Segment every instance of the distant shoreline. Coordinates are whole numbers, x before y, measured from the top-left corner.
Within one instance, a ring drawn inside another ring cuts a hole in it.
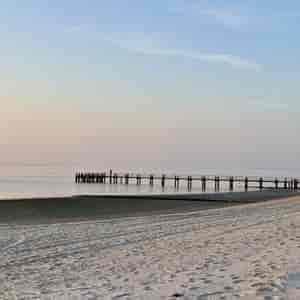
[[[173,193],[161,192],[163,193],[116,193],[94,194],[88,194],[64,196],[43,197],[9,198],[0,199],[0,203],[4,201],[14,202],[23,201],[45,201],[54,200],[52,201],[60,200],[83,199],[83,198],[88,199],[126,199],[130,198],[135,199],[164,200],[198,201],[210,201],[239,202],[241,203],[269,200],[288,197],[298,195],[300,195],[300,190],[298,191],[284,190],[286,189],[276,190],[271,188],[267,188],[262,191],[257,190],[253,191],[221,192],[211,192],[201,193],[197,192]]]
[[[221,208],[236,205],[242,205],[250,202],[254,202],[285,198],[298,195],[300,192],[263,190],[265,191],[222,193],[196,194],[177,194],[143,195],[102,195],[86,196],[86,195],[67,197],[0,200],[0,224],[23,224],[48,223],[94,220],[121,217],[133,217],[171,213],[182,213],[203,210]]]

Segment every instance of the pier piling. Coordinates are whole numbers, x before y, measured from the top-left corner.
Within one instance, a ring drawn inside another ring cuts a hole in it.
[[[206,177],[204,176],[203,175],[201,179],[202,185],[202,191],[205,192],[206,190]]]
[[[161,185],[163,189],[165,186],[165,175],[162,175],[161,180]]]
[[[259,189],[262,190],[263,188],[263,179],[261,176],[259,179]]]
[[[284,181],[284,189],[287,189],[288,188],[287,183],[287,178],[285,178]]]
[[[229,180],[229,190],[232,191],[234,190],[234,178],[232,175]]]
[[[245,177],[244,184],[245,191],[248,191],[248,185],[249,181],[248,177]]]
[[[187,187],[188,191],[191,191],[192,189],[192,179],[193,181],[192,176],[188,176],[187,179]]]
[[[279,182],[278,178],[275,178],[274,182],[275,186],[275,189],[278,189],[279,188],[278,184],[279,186]]]
[[[154,182],[154,176],[152,175],[150,175],[149,182],[150,186],[153,186]]]
[[[112,184],[112,170],[110,170],[109,175],[109,183]]]

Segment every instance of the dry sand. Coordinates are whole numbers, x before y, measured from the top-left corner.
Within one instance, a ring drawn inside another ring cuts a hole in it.
[[[0,247],[1,251],[0,264],[0,299],[200,299],[300,299],[300,294],[297,288],[297,273],[300,269],[300,196],[290,198],[208,210],[153,214],[147,216],[123,217],[85,221],[74,221],[43,224],[20,225],[11,223],[0,225]]]

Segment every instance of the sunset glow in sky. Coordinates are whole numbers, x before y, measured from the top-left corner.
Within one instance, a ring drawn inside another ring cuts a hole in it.
[[[0,10],[1,25],[0,74],[1,123],[0,130],[1,163],[49,163],[101,168],[196,171],[206,168],[223,169],[298,168],[300,148],[299,136],[300,128],[300,40],[300,2],[295,0],[285,1],[203,1],[199,0],[147,1],[110,1],[30,0],[26,1],[2,0]]]

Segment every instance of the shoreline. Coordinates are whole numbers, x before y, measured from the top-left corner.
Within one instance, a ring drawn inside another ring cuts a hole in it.
[[[66,197],[50,198],[15,199],[11,200],[0,200],[0,224],[28,224],[51,223],[76,221],[99,220],[116,218],[150,216],[164,214],[184,213],[188,212],[199,211],[243,205],[248,203],[263,202],[300,195],[300,192],[265,190],[264,191],[244,192],[211,193],[203,194],[171,194],[149,195],[86,195]]]
[[[300,195],[300,190],[288,190],[282,189],[276,190],[272,188],[265,188],[264,190],[242,191],[230,192],[232,191],[222,192],[175,192],[167,193],[169,192],[155,193],[114,193],[92,194],[84,194],[60,196],[49,196],[41,197],[37,196],[30,197],[0,198],[0,203],[8,201],[12,202],[25,201],[66,200],[87,198],[86,199],[126,199],[131,198],[135,199],[166,200],[198,201],[235,201],[242,202],[240,201],[254,202],[258,201],[289,197],[297,195]]]

